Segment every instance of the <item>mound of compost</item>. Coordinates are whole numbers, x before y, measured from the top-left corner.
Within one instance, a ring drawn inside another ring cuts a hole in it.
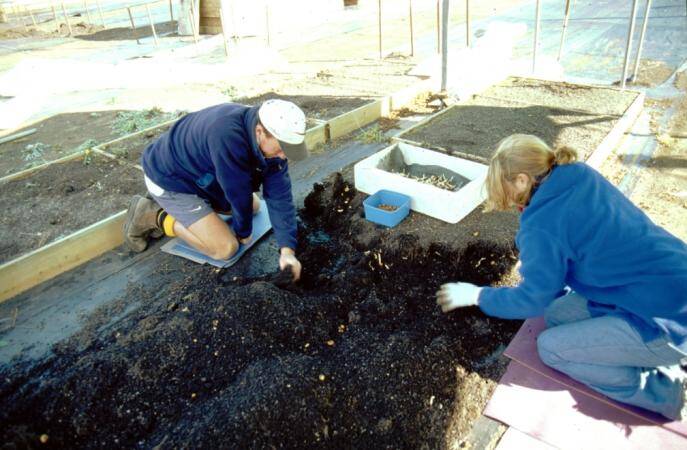
[[[520,322],[489,319],[474,307],[443,315],[435,302],[435,292],[442,283],[459,279],[480,284],[497,284],[515,263],[512,246],[483,244],[453,247],[440,238],[394,229],[380,229],[362,217],[362,196],[338,174],[313,188],[300,215],[299,255],[304,267],[302,281],[294,284],[284,273],[249,278],[227,271],[187,264],[176,282],[154,292],[133,288],[122,301],[138,304],[116,320],[90,327],[55,346],[52,356],[29,365],[15,364],[0,371],[0,440],[6,448],[218,448],[312,448],[440,448],[464,435],[480,412],[505,366],[498,354],[518,328]]]

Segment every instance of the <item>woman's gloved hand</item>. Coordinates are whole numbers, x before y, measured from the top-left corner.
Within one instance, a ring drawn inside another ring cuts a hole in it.
[[[483,289],[470,283],[460,282],[455,283],[449,283],[442,285],[440,289],[437,293],[437,304],[441,306],[443,312],[445,313],[457,308],[478,305],[479,292]]]

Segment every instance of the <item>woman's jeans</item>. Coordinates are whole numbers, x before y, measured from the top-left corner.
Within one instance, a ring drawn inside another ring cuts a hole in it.
[[[679,367],[680,360],[686,355],[673,346],[666,337],[660,337],[649,342],[644,342],[638,332],[622,317],[607,315],[593,318],[587,309],[587,300],[574,292],[557,299],[547,308],[545,315],[547,329],[538,338],[537,344],[539,355],[545,364],[568,375],[595,390],[615,400],[657,412],[671,419],[679,419],[684,400],[682,382],[685,375]]]

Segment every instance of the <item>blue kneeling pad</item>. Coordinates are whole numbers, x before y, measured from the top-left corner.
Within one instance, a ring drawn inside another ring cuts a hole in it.
[[[237,262],[245,252],[249,249],[272,228],[265,201],[261,199],[261,205],[258,214],[254,216],[253,220],[252,241],[247,245],[239,244],[239,248],[236,254],[227,260],[217,260],[203,254],[179,238],[174,238],[161,247],[161,251],[171,254],[183,257],[197,263],[203,264],[207,263],[220,268],[225,268],[231,266]],[[232,216],[219,216],[223,219],[231,226]]]

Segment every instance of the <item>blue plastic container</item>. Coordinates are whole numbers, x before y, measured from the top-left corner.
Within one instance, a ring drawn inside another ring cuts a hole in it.
[[[399,223],[409,214],[410,206],[410,197],[393,191],[385,190],[380,190],[363,201],[366,220],[389,227],[394,227]],[[387,211],[378,207],[381,205],[389,205],[397,208],[393,211]]]

